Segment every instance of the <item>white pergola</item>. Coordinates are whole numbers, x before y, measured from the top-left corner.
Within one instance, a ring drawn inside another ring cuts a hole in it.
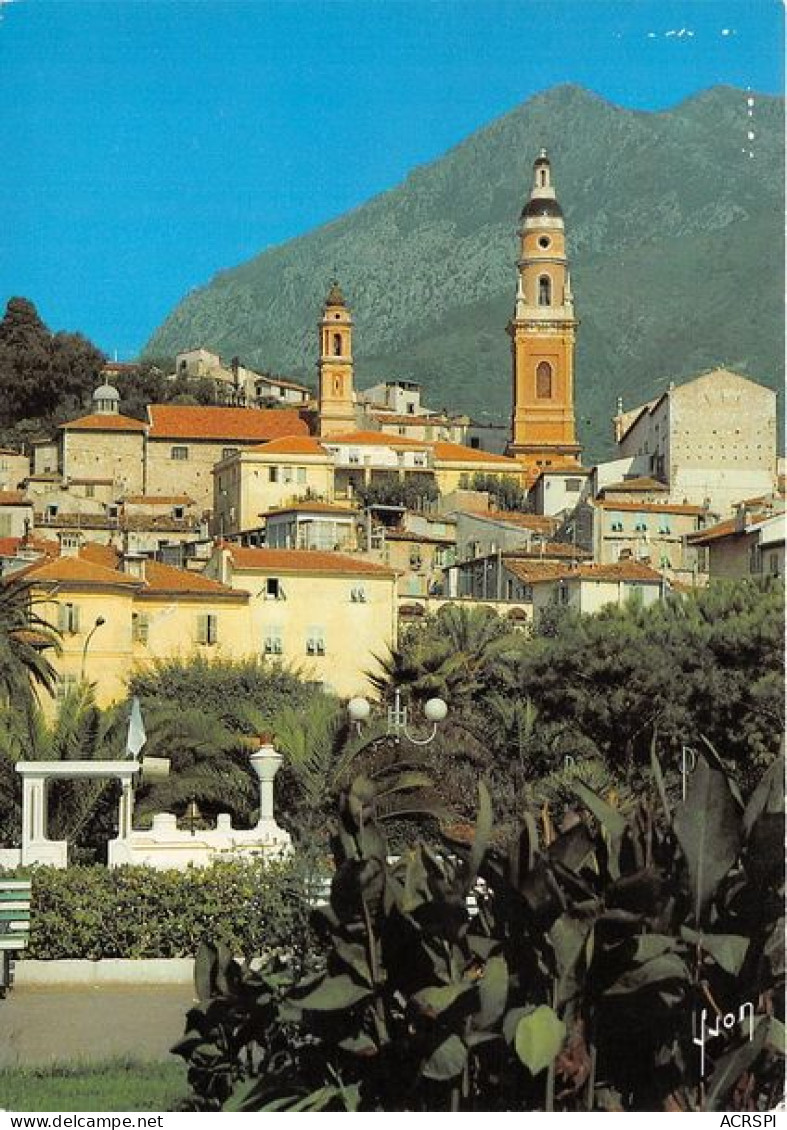
[[[134,802],[133,777],[142,767],[136,760],[77,760],[73,761],[25,761],[17,763],[16,768],[23,781],[21,864],[25,865],[37,863],[63,868],[68,864],[68,842],[50,840],[47,836],[48,813],[47,798],[47,782],[54,779],[119,779],[122,787],[118,821],[118,840],[127,839],[131,834]]]

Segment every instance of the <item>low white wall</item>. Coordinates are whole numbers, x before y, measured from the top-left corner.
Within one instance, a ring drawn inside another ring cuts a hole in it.
[[[148,959],[120,959],[82,960],[78,959],[44,960],[22,958],[15,963],[14,986],[22,987],[134,985],[194,984],[194,958]]]

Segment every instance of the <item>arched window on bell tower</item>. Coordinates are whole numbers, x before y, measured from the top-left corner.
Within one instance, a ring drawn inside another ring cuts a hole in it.
[[[547,361],[541,361],[536,368],[536,396],[540,399],[547,399],[552,397],[553,393],[552,367]]]
[[[338,357],[342,355],[342,335],[336,332],[333,336],[333,355]]]
[[[546,187],[547,183],[547,174],[545,169],[540,170],[540,183],[542,187]]]
[[[538,281],[538,306],[551,306],[551,295],[552,291],[551,280],[548,275],[541,275]]]

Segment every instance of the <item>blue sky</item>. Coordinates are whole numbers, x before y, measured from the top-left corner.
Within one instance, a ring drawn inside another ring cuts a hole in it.
[[[769,93],[783,93],[783,10],[780,0],[622,0],[154,0],[0,0],[0,310],[11,295],[30,297],[52,329],[81,330],[110,355],[131,359],[180,298],[218,272],[359,205],[538,91],[575,81],[628,108],[661,109],[717,82]]]

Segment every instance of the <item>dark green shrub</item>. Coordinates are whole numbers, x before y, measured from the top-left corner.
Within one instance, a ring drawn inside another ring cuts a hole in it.
[[[208,938],[224,942],[234,954],[259,954],[305,941],[308,913],[304,892],[304,871],[299,858],[284,862],[264,864],[259,861],[229,861],[183,871],[160,871],[144,866],[123,867],[112,870],[103,867],[33,868],[32,934],[26,956],[39,959],[158,958],[194,956],[201,942]]]

